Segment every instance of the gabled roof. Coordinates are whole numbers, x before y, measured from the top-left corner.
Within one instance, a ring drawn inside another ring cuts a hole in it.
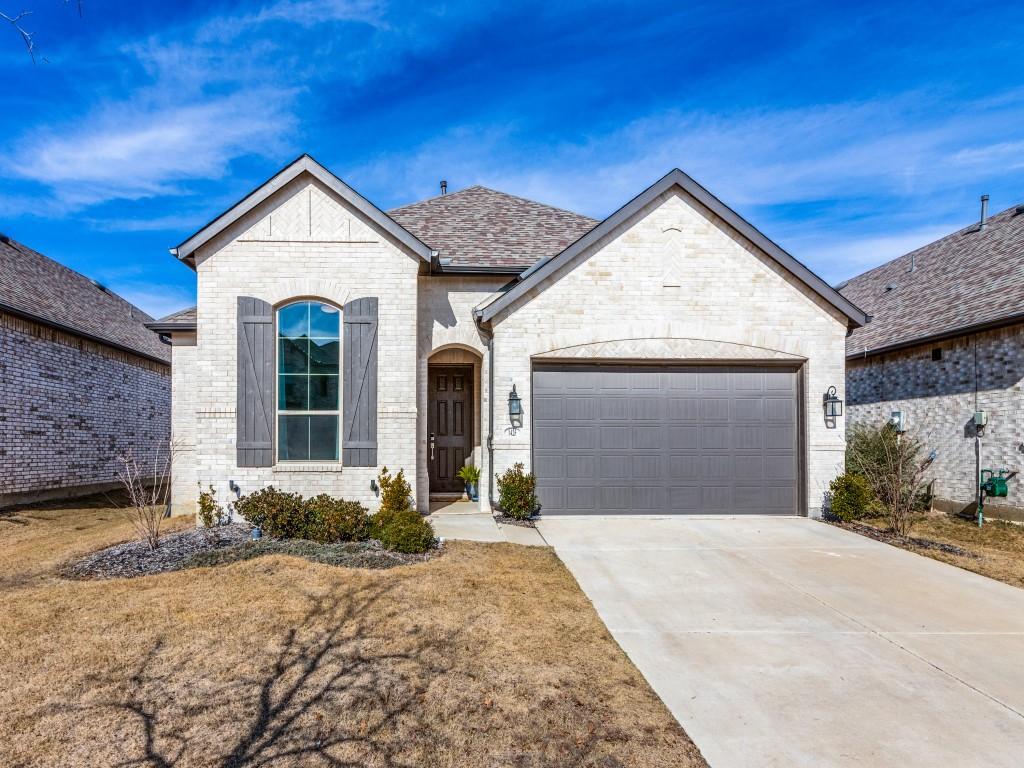
[[[194,331],[197,327],[197,307],[194,306],[179,310],[155,321],[145,324],[149,330],[159,333],[164,333],[178,331]]]
[[[0,311],[19,316],[110,347],[166,364],[170,362],[170,348],[144,326],[152,317],[100,284],[5,236],[0,235]]]
[[[539,259],[554,255],[597,225],[598,221],[575,213],[480,186],[472,187],[397,208],[388,212],[391,217],[439,252],[443,271],[454,271],[460,268],[480,267],[505,270],[514,273],[529,267]]]
[[[301,174],[309,173],[410,250],[429,263],[432,258],[432,249],[406,229],[307,154],[304,154],[254,190],[239,202],[192,235],[171,251],[178,258],[194,266],[193,256],[196,250]]]
[[[984,230],[976,223],[853,278],[840,287],[840,292],[872,315],[872,323],[855,331],[847,340],[847,357],[863,356],[983,329],[1024,321],[1024,206],[1008,209],[988,219]]]
[[[474,311],[479,321],[487,322],[565,264],[595,244],[662,194],[674,187],[679,187],[699,202],[782,266],[828,303],[848,318],[849,325],[855,327],[868,322],[865,313],[736,213],[681,170],[674,169],[555,256],[539,262],[521,274],[515,284],[488,304]]]

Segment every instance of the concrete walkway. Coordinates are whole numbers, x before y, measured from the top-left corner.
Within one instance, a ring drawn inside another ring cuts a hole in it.
[[[498,524],[490,512],[480,512],[477,503],[457,501],[444,504],[432,505],[432,511],[428,519],[432,524],[437,535],[445,539],[456,539],[486,542],[506,542],[531,546],[548,546],[537,529],[512,525]]]
[[[539,529],[575,576],[613,634],[715,768],[735,766],[1024,766],[1024,591],[830,526],[800,518],[544,518]]]

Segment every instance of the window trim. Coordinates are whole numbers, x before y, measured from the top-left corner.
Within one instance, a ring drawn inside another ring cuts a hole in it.
[[[281,302],[273,308],[274,320],[275,363],[274,368],[274,419],[275,437],[273,441],[274,459],[274,466],[283,468],[292,467],[312,467],[316,465],[329,465],[340,468],[342,461],[342,425],[343,379],[342,370],[343,318],[343,307],[330,300],[318,297],[297,297]],[[315,304],[334,307],[338,313],[338,338],[339,356],[337,377],[338,381],[338,401],[336,410],[314,410],[292,411],[282,410],[280,406],[280,387],[282,374],[280,367],[280,343],[282,338],[280,330],[280,315],[281,311],[298,304]],[[336,459],[280,459],[280,441],[281,437],[280,420],[282,415],[307,416],[333,416],[337,419],[336,442]]]

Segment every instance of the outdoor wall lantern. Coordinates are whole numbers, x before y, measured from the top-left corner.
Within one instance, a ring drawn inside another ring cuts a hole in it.
[[[515,384],[508,396],[508,406],[510,422],[513,429],[518,429],[522,427],[522,407],[521,400],[516,391]]]
[[[824,395],[823,400],[824,411],[826,420],[833,421],[840,416],[842,416],[843,410],[843,401],[837,395],[835,386],[831,386]]]

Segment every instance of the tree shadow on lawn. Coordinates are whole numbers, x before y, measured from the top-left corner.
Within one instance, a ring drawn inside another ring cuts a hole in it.
[[[128,716],[120,724],[141,739],[141,754],[123,759],[117,766],[154,766],[161,768],[197,763],[226,767],[271,765],[404,766],[411,736],[416,743],[430,738],[431,724],[423,718],[420,704],[431,681],[448,672],[443,648],[458,638],[415,627],[399,640],[373,633],[371,625],[399,617],[398,609],[383,614],[376,605],[395,585],[351,588],[320,596],[308,595],[309,607],[302,619],[284,633],[277,653],[268,660],[264,674],[239,677],[209,691],[204,701],[177,705],[175,693],[191,670],[159,663],[168,643],[158,639],[129,674],[92,677],[90,686],[116,691],[115,696],[62,710],[108,710]],[[229,738],[210,743],[203,722]],[[255,654],[268,645],[253,637]],[[202,744],[195,744],[196,733],[207,737]]]

